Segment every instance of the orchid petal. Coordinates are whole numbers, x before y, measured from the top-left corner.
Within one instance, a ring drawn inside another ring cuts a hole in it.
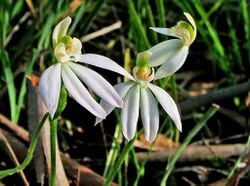
[[[71,48],[72,46],[72,52],[71,50],[70,55],[80,55],[81,53],[82,45],[81,41],[77,38],[74,37],[72,41]]]
[[[122,107],[123,103],[122,99],[120,97],[113,87],[100,75],[94,71],[88,68],[78,64],[70,62],[68,62],[69,67],[73,70],[76,75],[89,87],[100,97],[112,105],[116,106],[117,107]]]
[[[56,46],[59,42],[60,38],[66,35],[68,28],[71,22],[71,18],[69,16],[67,17],[57,24],[53,32],[53,37],[52,35],[53,41],[53,45]]]
[[[76,75],[74,73],[68,66],[68,62],[66,62],[62,64],[62,78],[65,86],[68,91],[76,101],[89,111],[96,116],[101,118],[105,118],[106,117],[106,113],[102,107],[95,101],[88,91],[83,85]]]
[[[61,64],[57,64],[50,67],[44,71],[40,79],[39,86],[39,91],[42,98],[47,108],[50,113],[51,117],[53,118],[58,106],[60,94],[61,84]]]
[[[148,86],[155,96],[163,108],[167,113],[173,121],[178,129],[181,131],[182,131],[182,126],[179,112],[176,104],[169,94],[164,90],[163,89],[158,87],[154,85],[149,83]]]
[[[158,69],[155,75],[155,80],[158,79],[160,79],[173,74],[174,73],[183,65],[186,59],[188,54],[189,48],[188,46],[184,46],[178,50],[175,55],[171,56],[171,58],[170,58],[164,62],[162,66]]]
[[[124,98],[129,90],[135,83],[136,82],[131,81],[127,81],[129,82],[121,83],[120,83],[114,86],[114,88],[117,92],[121,98]],[[115,106],[112,105],[105,101],[106,100],[101,99],[100,104],[103,107],[107,114],[108,115],[114,110]],[[104,119],[97,117],[95,122],[95,126],[96,125],[102,121]]]
[[[141,118],[145,133],[146,140],[150,142],[150,143],[154,141],[156,137],[159,126],[159,113],[156,100],[155,99],[151,92],[146,88],[141,88],[140,101],[140,110]]]
[[[136,132],[137,124],[139,115],[139,111],[140,93],[140,86],[137,84],[130,89],[125,97],[124,102],[124,106],[121,112],[121,120],[122,124],[123,132],[124,135],[127,140],[131,140],[134,136]]]
[[[158,33],[163,34],[169,36],[176,37],[180,39],[181,39],[179,35],[175,33],[175,27],[169,28],[155,27],[150,27],[150,29]]]
[[[79,62],[95,66],[105,69],[115,72],[116,72],[132,80],[134,80],[133,76],[131,75],[123,68],[115,62],[112,60],[104,56],[96,54],[84,54],[79,56]]]
[[[152,55],[149,60],[148,63],[150,67],[158,66],[164,63],[165,62],[174,55],[176,54],[176,50],[177,52],[183,45],[182,41],[179,39],[172,39],[160,43],[153,47],[148,50],[152,52]]]
[[[194,19],[193,18],[189,13],[185,12],[184,13],[185,16],[191,24],[194,30],[196,36],[197,30],[196,25]]]
[[[60,43],[56,45],[55,50],[55,55],[58,61],[61,62],[65,62],[69,61],[70,57],[67,53],[66,50],[65,45],[62,43]]]

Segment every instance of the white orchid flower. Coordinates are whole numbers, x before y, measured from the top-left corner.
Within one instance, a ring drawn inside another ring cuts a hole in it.
[[[146,139],[150,142],[154,141],[156,137],[159,126],[159,113],[157,104],[157,100],[163,108],[173,121],[177,127],[181,132],[182,126],[179,112],[176,104],[169,94],[166,91],[159,87],[150,83],[154,78],[154,70],[151,71],[147,65],[141,67],[135,67],[133,70],[133,75],[136,80],[130,80],[127,82],[118,84],[114,86],[119,95],[124,99],[124,105],[121,111],[121,121],[124,135],[127,140],[131,140],[135,136],[139,114],[140,113],[142,122],[144,129]],[[100,103],[109,115],[115,107],[102,99]],[[147,60],[148,54],[150,55],[150,52],[147,51],[138,55],[138,58],[145,58],[142,60]],[[96,125],[104,119],[96,117]]]
[[[165,35],[172,36],[179,39],[171,39],[160,43],[148,50],[152,52],[152,55],[148,63],[150,67],[155,67],[161,65],[157,71],[155,75],[155,79],[163,78],[172,74],[178,70],[184,63],[188,55],[189,47],[193,42],[195,40],[197,32],[195,22],[192,16],[188,13],[184,12],[184,14],[188,20],[191,24],[191,25],[185,21],[181,21],[177,23],[177,25],[170,28],[164,28],[150,27],[154,31]]]
[[[78,62],[87,64],[110,70],[121,74],[131,79],[134,79],[129,73],[116,63],[107,57],[95,54],[81,54],[82,45],[79,39],[70,37],[67,33],[68,28],[71,22],[71,18],[67,17],[56,26],[53,33],[53,38],[54,52],[58,62],[44,71],[41,77],[39,85],[39,91],[52,117],[55,115],[58,106],[61,86],[62,82],[69,93],[75,100],[94,115],[101,118],[105,118],[107,114],[105,110],[98,104],[85,87],[82,82],[90,88],[100,97],[112,105],[118,107],[122,107],[123,101],[112,86],[100,75],[94,71],[77,63]]]

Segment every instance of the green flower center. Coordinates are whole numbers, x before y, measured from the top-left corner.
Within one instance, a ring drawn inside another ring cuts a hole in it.
[[[175,32],[181,39],[182,37],[182,39],[184,43],[184,45],[188,45],[189,46],[194,40],[196,36],[196,34],[193,27],[188,23],[184,21],[180,21],[180,23],[179,21],[175,27],[174,26]]]

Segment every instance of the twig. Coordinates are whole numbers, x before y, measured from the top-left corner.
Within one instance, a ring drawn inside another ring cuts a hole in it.
[[[230,145],[211,145],[210,144],[209,149],[205,146],[196,145],[188,146],[178,160],[178,162],[188,162],[203,161],[208,159],[212,157],[218,157],[225,158],[225,159],[233,156],[237,156],[246,151],[246,144],[232,144]],[[170,148],[172,149],[167,149],[163,151],[155,152],[150,152],[148,156],[147,153],[142,153],[144,152],[137,153],[137,157],[139,161],[144,161],[146,156],[147,157],[149,162],[155,161],[164,162],[168,161],[169,158],[175,154],[177,148]]]
[[[84,36],[80,38],[81,42],[86,42],[98,37],[104,35],[113,31],[117,29],[121,28],[122,22],[120,21],[117,22],[107,27],[101,29],[97,31],[90,34]]]
[[[0,129],[0,146],[4,148],[6,152],[10,157],[14,163],[15,165],[19,165],[19,162],[11,146],[5,136]],[[29,184],[23,171],[22,171],[19,173],[23,181],[25,186],[29,186]]]
[[[4,125],[5,126],[12,131],[15,135],[19,137],[25,141],[29,141],[29,134],[26,130],[15,124],[11,122],[8,118],[1,114],[0,115],[0,124]]]
[[[14,26],[12,30],[8,36],[6,40],[6,45],[8,45],[8,44],[15,33],[20,29],[20,25],[28,19],[31,14],[29,13],[31,12],[26,12],[21,18],[18,23]]]
[[[229,87],[223,88],[216,90],[210,92],[205,95],[202,95],[188,99],[184,101],[180,102],[180,106],[181,110],[182,113],[186,113],[190,112],[195,109],[201,106],[218,101],[235,96],[246,92],[250,91],[250,80],[247,82],[236,85],[234,85]]]

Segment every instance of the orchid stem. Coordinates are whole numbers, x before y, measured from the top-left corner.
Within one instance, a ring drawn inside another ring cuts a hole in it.
[[[48,117],[49,115],[49,113],[46,113],[43,117],[39,124],[35,130],[32,136],[31,141],[27,154],[26,158],[21,164],[14,168],[9,169],[1,171],[0,172],[0,179],[1,179],[7,176],[10,176],[21,171],[28,166],[31,161],[33,157],[33,155],[37,142],[39,138],[38,137],[40,131],[44,123]]]
[[[126,156],[133,146],[134,140],[135,142],[136,137],[133,138],[133,139],[126,144],[118,159],[113,168],[113,169],[112,173],[111,171],[107,178],[105,184],[105,186],[107,186],[111,185],[111,183],[117,174],[122,164],[127,156]]]
[[[50,186],[55,186],[56,184],[56,145],[57,129],[57,124],[56,120],[54,120],[50,119],[50,142],[51,158],[51,169],[50,182]]]

